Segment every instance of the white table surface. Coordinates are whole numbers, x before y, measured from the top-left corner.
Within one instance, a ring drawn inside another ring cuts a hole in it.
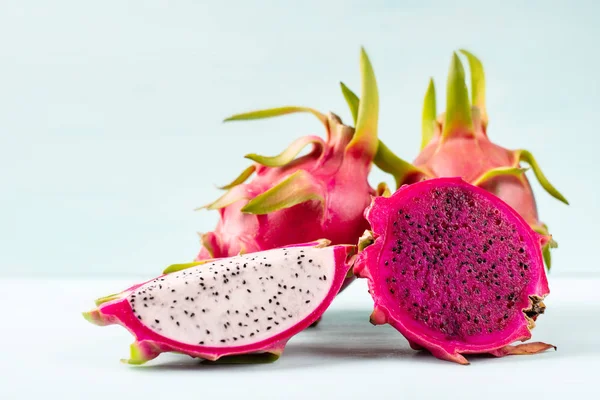
[[[533,356],[514,356],[501,359],[470,355],[471,366],[462,366],[436,359],[425,352],[413,352],[401,335],[388,326],[373,326],[367,321],[372,304],[364,281],[356,282],[335,300],[319,327],[303,332],[291,340],[283,356],[273,364],[251,365],[205,365],[183,355],[164,354],[144,366],[137,367],[120,364],[119,359],[127,356],[132,337],[119,326],[97,327],[86,322],[79,313],[93,307],[93,299],[123,289],[137,280],[0,280],[0,302],[2,311],[0,381],[0,399],[163,399],[209,398],[268,399],[351,399],[426,398],[495,399],[512,400],[516,398],[600,398],[600,278],[550,278],[552,294],[548,297],[546,314],[540,317],[533,339],[556,344],[559,350]]]

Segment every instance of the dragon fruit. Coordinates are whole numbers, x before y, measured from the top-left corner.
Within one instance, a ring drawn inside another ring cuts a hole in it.
[[[328,246],[328,241],[323,240],[312,243],[293,245],[282,248],[227,258],[170,266],[163,275],[144,283],[135,285],[120,293],[96,300],[97,308],[84,314],[85,318],[98,325],[119,324],[128,329],[136,338],[131,348],[130,364],[141,364],[156,357],[163,352],[178,352],[202,359],[214,361],[224,357],[228,361],[239,361],[244,355],[252,360],[273,360],[279,357],[289,339],[317,320],[327,308],[339,290],[349,270],[355,247],[350,245]]]
[[[422,137],[421,152],[412,164],[399,159],[384,146],[378,149],[379,158],[389,160],[381,168],[395,176],[397,187],[435,177],[461,177],[468,182],[481,187],[498,196],[521,214],[534,230],[548,237],[542,252],[547,268],[551,267],[550,247],[556,247],[556,243],[549,234],[548,227],[539,220],[535,198],[528,180],[524,173],[527,169],[520,166],[521,161],[529,164],[540,184],[550,195],[567,204],[567,200],[546,178],[533,155],[527,150],[509,150],[491,142],[487,135],[488,118],[485,100],[485,78],[482,64],[478,58],[466,50],[460,50],[467,58],[471,71],[471,88],[472,106],[470,103],[463,66],[457,55],[453,55],[447,83],[447,99],[446,112],[436,117],[436,97],[434,83],[431,79],[425,96],[422,117]],[[358,99],[347,87],[343,87],[344,94],[352,111],[358,106]]]
[[[356,129],[344,125],[339,117],[331,113],[326,116],[315,110],[304,107],[286,107],[251,112],[230,117],[226,121],[266,118],[297,112],[309,112],[318,118],[327,130],[327,141],[315,136],[306,136],[298,139],[279,155],[272,157],[249,154],[245,157],[255,162],[230,184],[223,187],[228,192],[205,208],[220,211],[220,219],[215,230],[201,235],[202,247],[196,259],[200,260],[254,252],[325,237],[334,244],[353,244],[368,226],[363,214],[371,199],[377,192],[369,184],[367,178],[377,149],[378,93],[374,73],[366,52],[361,50],[362,95],[364,99],[358,111]],[[296,158],[306,145],[312,145],[312,150],[306,155]],[[256,175],[250,182],[244,183],[252,174]]]
[[[554,346],[538,342],[511,346],[512,342],[529,340],[537,316],[545,311],[544,298],[549,292],[540,246],[548,238],[535,232],[515,210],[494,195],[459,178],[435,178],[402,187],[390,197],[376,197],[365,212],[373,230],[363,236],[354,268],[356,275],[368,279],[369,291],[376,303],[370,320],[374,324],[389,323],[403,334],[414,349],[428,349],[435,357],[464,364],[469,363],[462,354],[487,353],[497,356],[538,353]]]

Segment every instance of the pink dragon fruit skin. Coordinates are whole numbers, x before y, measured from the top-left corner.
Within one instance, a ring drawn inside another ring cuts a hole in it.
[[[334,244],[353,244],[368,226],[363,214],[365,208],[376,191],[369,185],[367,178],[378,147],[377,130],[378,108],[378,93],[374,74],[366,52],[361,50],[362,93],[363,99],[355,129],[345,125],[334,114],[324,115],[315,110],[303,107],[289,107],[251,112],[234,116],[226,120],[242,120],[272,117],[297,112],[309,112],[316,116],[325,126],[327,133],[326,141],[316,136],[302,137],[291,144],[289,148],[277,156],[267,157],[251,154],[245,156],[255,162],[231,184],[224,187],[228,191],[219,199],[205,208],[220,210],[220,219],[215,230],[201,235],[202,247],[196,260],[253,252],[326,237]],[[295,158],[303,148],[310,144],[313,149],[306,155]],[[247,183],[243,183],[254,173],[255,177]]]
[[[448,77],[447,88],[446,112],[437,116],[435,87],[432,79],[425,95],[422,117],[422,134],[421,151],[412,164],[398,158],[383,146],[380,150],[380,156],[391,160],[384,169],[395,176],[398,187],[425,179],[440,177],[459,177],[496,195],[518,211],[534,230],[548,237],[543,250],[543,254],[547,268],[551,267],[550,247],[557,247],[547,227],[539,218],[534,194],[525,173],[528,169],[520,167],[522,162],[529,164],[540,184],[551,195],[568,205],[567,200],[546,178],[532,154],[525,149],[509,150],[490,141],[487,131],[488,121],[485,96],[486,92],[484,71],[481,61],[471,53],[465,50],[461,50],[468,60],[471,71],[471,101],[466,84],[464,68],[457,54],[453,55]],[[356,106],[351,104],[358,102],[358,98],[349,101],[351,109]],[[347,99],[349,90],[345,88],[345,95]]]
[[[211,361],[243,355],[266,355],[271,362],[280,356],[288,340],[320,318],[340,289],[351,265],[355,247],[347,245],[325,247],[330,243],[323,240],[314,242],[233,257],[173,266],[167,269],[165,274],[154,279],[131,287],[120,293],[96,300],[98,308],[83,314],[86,319],[97,325],[122,325],[134,335],[135,341],[131,346],[130,364],[142,364],[165,352],[177,352]]]
[[[462,354],[487,353],[497,356],[512,354],[532,354],[546,350],[554,346],[539,342],[510,346],[512,342],[529,340],[537,316],[546,309],[542,301],[549,292],[540,246],[545,237],[533,231],[517,212],[497,197],[458,178],[435,178],[402,187],[390,197],[376,197],[365,212],[373,232],[362,240],[370,243],[358,256],[354,269],[355,274],[368,280],[369,290],[375,304],[371,320],[373,324],[389,323],[404,335],[414,349],[427,349],[436,357],[464,364],[468,363]]]

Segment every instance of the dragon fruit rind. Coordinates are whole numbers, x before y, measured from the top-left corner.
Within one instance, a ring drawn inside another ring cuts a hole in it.
[[[363,49],[361,56],[362,88],[363,100],[355,129],[345,126],[335,114],[324,115],[317,111],[306,107],[286,107],[252,112],[233,116],[227,120],[242,120],[272,117],[297,112],[308,112],[316,116],[325,126],[328,136],[326,141],[317,136],[305,136],[296,140],[282,153],[272,158],[253,154],[246,155],[255,163],[230,184],[224,187],[227,191],[221,198],[205,207],[220,211],[220,219],[215,230],[201,235],[202,247],[196,260],[232,256],[242,253],[249,253],[322,238],[326,238],[334,244],[353,244],[368,226],[363,214],[376,190],[370,187],[367,179],[378,145],[377,133],[378,97],[376,81],[369,59]],[[312,150],[308,154],[295,158],[307,145],[312,145]],[[244,183],[252,174],[256,174],[249,182]]]
[[[343,245],[327,247],[328,241],[323,240],[311,243],[294,245],[283,248],[203,262],[175,265],[167,269],[167,273],[152,280],[132,287],[120,293],[97,300],[98,308],[83,314],[88,320],[99,325],[119,324],[128,329],[135,337],[128,363],[141,364],[156,357],[163,352],[177,352],[212,361],[225,357],[225,361],[238,360],[245,355],[253,362],[264,355],[268,361],[278,358],[290,338],[316,321],[324,312],[340,289],[350,267],[354,246]]]
[[[546,310],[542,300],[549,293],[540,246],[545,237],[533,231],[518,213],[495,196],[458,178],[438,178],[404,186],[390,197],[376,197],[365,213],[373,232],[364,236],[362,243],[372,241],[358,256],[354,271],[359,276],[368,279],[369,289],[376,305],[370,321],[375,324],[389,323],[403,334],[414,349],[427,349],[436,357],[464,364],[468,363],[462,354],[487,353],[497,356],[536,353],[554,346],[538,342],[511,346],[512,342],[529,340],[537,316]]]

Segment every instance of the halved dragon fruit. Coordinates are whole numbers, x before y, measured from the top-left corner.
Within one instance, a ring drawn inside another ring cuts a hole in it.
[[[537,316],[546,310],[542,300],[549,293],[540,246],[545,237],[533,231],[517,212],[497,197],[458,178],[437,178],[402,187],[390,197],[376,197],[365,213],[372,227],[372,233],[365,235],[359,248],[367,247],[359,254],[353,271],[367,280],[376,306],[370,321],[375,324],[390,323],[406,337],[414,349],[426,348],[436,357],[464,364],[468,363],[462,354],[475,353],[489,353],[496,356],[538,353],[554,346],[543,343],[529,343],[511,347],[512,342],[529,340]]]
[[[394,175],[398,187],[425,179],[440,177],[460,177],[495,194],[519,212],[534,230],[548,237],[543,250],[544,259],[549,269],[551,265],[550,247],[556,247],[556,242],[552,238],[546,225],[539,220],[536,202],[531,186],[525,174],[526,168],[521,168],[521,161],[529,164],[540,184],[550,195],[567,204],[566,198],[548,181],[531,152],[523,149],[509,150],[491,142],[487,135],[488,119],[485,96],[486,92],[484,71],[481,61],[469,51],[460,51],[467,57],[471,71],[471,102],[465,80],[465,72],[459,57],[454,53],[450,67],[447,84],[446,112],[436,117],[436,95],[433,79],[429,84],[424,101],[422,117],[422,140],[421,151],[412,164],[397,158],[385,145],[378,148],[378,158],[387,162],[377,164],[380,168]],[[343,91],[352,111],[358,107],[358,98],[348,88],[342,87]]]
[[[340,289],[350,267],[354,246],[327,246],[327,240],[294,245],[283,248],[232,257],[171,266],[163,275],[144,283],[133,286],[118,294],[97,299],[98,308],[84,314],[85,318],[98,325],[119,324],[128,329],[136,338],[131,348],[130,364],[141,364],[156,357],[163,352],[177,352],[212,361],[225,357],[231,362],[231,356],[250,355],[264,356],[272,360],[278,358],[290,338],[316,321],[324,312]]]

